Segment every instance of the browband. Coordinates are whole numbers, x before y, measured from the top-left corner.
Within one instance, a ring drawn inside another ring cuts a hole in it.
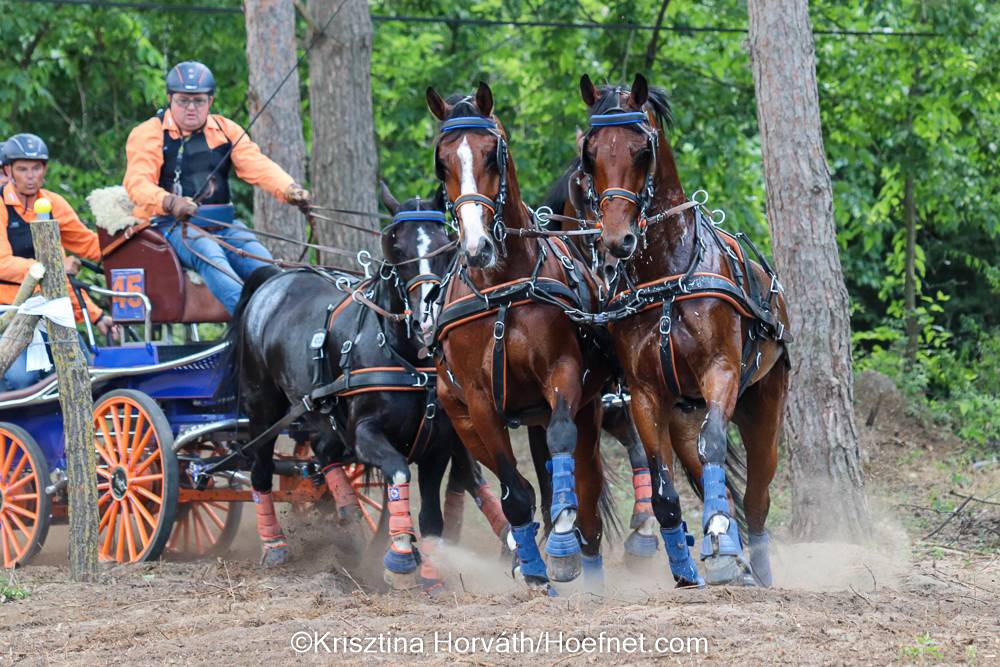
[[[440,131],[444,133],[455,130],[462,129],[485,129],[496,130],[497,126],[496,121],[491,118],[476,116],[464,116],[450,119],[442,123]]]
[[[641,124],[648,121],[647,115],[643,112],[622,112],[615,113],[592,115],[590,118],[590,127],[600,127],[634,124]]]
[[[446,223],[446,217],[444,212],[432,210],[426,210],[422,211],[403,211],[396,213],[393,217],[393,223],[408,221],[428,221],[442,223]]]

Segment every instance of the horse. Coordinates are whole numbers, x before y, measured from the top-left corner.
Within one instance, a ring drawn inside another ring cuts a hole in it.
[[[438,395],[468,451],[500,479],[502,509],[511,526],[510,537],[521,574],[530,590],[555,595],[549,580],[572,581],[583,571],[588,586],[598,587],[604,572],[600,549],[605,515],[609,515],[599,445],[601,410],[600,390],[608,378],[610,367],[592,336],[569,319],[566,309],[587,309],[596,303],[597,286],[585,265],[573,259],[565,243],[541,235],[522,199],[506,133],[494,114],[493,90],[482,81],[474,96],[443,98],[431,87],[426,90],[427,107],[441,123],[441,133],[434,149],[435,171],[447,197],[446,205],[459,228],[459,252],[438,297],[441,307],[435,331]],[[551,476],[551,531],[546,542],[547,567],[537,547],[534,489],[518,470],[507,428],[528,424],[532,456],[540,478]]]
[[[282,565],[289,557],[288,545],[275,513],[271,489],[274,466],[274,427],[294,414],[289,408],[301,405],[301,418],[314,434],[313,446],[333,495],[343,512],[354,499],[343,485],[341,462],[355,460],[380,471],[385,480],[390,542],[383,559],[385,580],[398,587],[408,587],[415,576],[430,593],[440,589],[444,580],[430,558],[444,532],[439,490],[448,462],[452,462],[453,483],[473,495],[499,537],[508,529],[497,501],[435,401],[434,369],[421,360],[405,289],[423,271],[427,280],[440,267],[433,254],[450,243],[440,211],[426,210],[431,202],[414,199],[399,207],[399,217],[380,234],[384,258],[374,275],[360,282],[351,276],[312,269],[284,271],[264,266],[248,278],[226,336],[228,347],[219,391],[235,391],[241,412],[248,417],[252,448],[251,481],[265,566]],[[419,520],[422,537],[418,546],[409,506],[410,462],[416,463],[422,500]]]
[[[665,92],[651,87],[640,73],[630,87],[595,86],[587,75],[581,76],[580,91],[591,118],[581,149],[581,166],[587,177],[587,203],[601,230],[601,243],[618,261],[606,314],[631,395],[631,412],[646,450],[653,482],[653,506],[667,550],[671,571],[678,585],[754,583],[769,587],[772,580],[765,523],[769,507],[769,486],[776,469],[778,440],[789,380],[788,316],[781,284],[763,256],[749,243],[757,261],[750,260],[738,241],[743,237],[722,232],[704,211],[704,199],[686,198],[666,134],[670,116]],[[671,468],[674,452],[689,475],[699,480],[704,502],[700,556],[706,573],[703,581],[688,548],[695,543],[683,524]],[[736,423],[746,451],[747,478],[744,498],[750,557],[746,561],[742,540],[726,490],[727,427],[731,420]]]

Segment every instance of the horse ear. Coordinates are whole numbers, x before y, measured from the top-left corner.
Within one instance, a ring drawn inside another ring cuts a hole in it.
[[[494,104],[493,95],[492,91],[487,83],[480,81],[476,94],[476,103],[482,115],[488,117],[492,115]]]
[[[630,99],[637,109],[641,109],[648,100],[649,92],[648,83],[646,79],[641,73],[637,73],[631,89]]]
[[[382,202],[390,214],[394,215],[398,212],[400,205],[397,199],[393,195],[387,185],[384,181],[380,181],[380,197]]]
[[[438,120],[443,121],[446,119],[448,111],[447,105],[443,98],[436,92],[432,86],[429,86],[426,91],[426,99],[428,107],[431,112]]]
[[[592,108],[597,102],[599,98],[598,92],[591,80],[588,74],[582,74],[580,81],[580,89],[583,100],[588,108]]]
[[[441,211],[445,211],[445,195],[443,187],[437,187],[429,199],[431,208],[429,210]]]

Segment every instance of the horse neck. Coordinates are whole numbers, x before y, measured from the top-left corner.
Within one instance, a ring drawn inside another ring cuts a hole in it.
[[[416,358],[416,344],[411,338],[405,322],[392,319],[381,318],[381,327],[390,343],[396,351],[406,358],[411,360]],[[381,294],[377,301],[378,305],[392,313],[400,313],[410,306],[403,298],[396,287],[386,281],[380,287]]]
[[[641,245],[633,265],[636,281],[643,282],[653,280],[668,275],[683,273],[687,268],[694,245],[694,229],[695,219],[693,211],[689,209],[676,216],[658,222],[649,227],[646,233],[645,248]],[[656,166],[654,174],[654,193],[650,214],[652,216],[684,203],[687,199],[682,186],[672,151],[669,143],[661,130],[657,147]]]

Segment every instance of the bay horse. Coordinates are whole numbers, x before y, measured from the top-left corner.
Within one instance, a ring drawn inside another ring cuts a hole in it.
[[[579,327],[566,316],[565,309],[594,306],[597,287],[583,263],[575,262],[561,240],[537,237],[533,218],[522,200],[506,133],[493,113],[494,101],[491,87],[481,82],[474,96],[443,98],[430,86],[426,92],[427,107],[442,124],[434,150],[435,170],[447,197],[447,205],[459,229],[459,252],[441,294],[442,307],[436,329],[439,397],[468,451],[500,479],[502,504],[521,573],[529,588],[555,594],[548,580],[571,581],[583,570],[589,586],[598,586],[604,570],[600,552],[603,524],[600,508],[605,485],[599,450],[600,392],[609,371],[591,335],[581,339]],[[537,471],[542,459],[553,484],[550,517],[552,528],[546,543],[547,567],[536,544],[535,491],[519,471],[507,428],[522,424],[546,428],[544,443],[528,429]]]
[[[474,497],[499,537],[508,531],[499,504],[456,435],[446,415],[436,407],[434,369],[421,359],[405,288],[425,272],[424,280],[444,272],[438,252],[451,242],[445,230],[443,212],[430,209],[430,200],[411,200],[399,207],[396,220],[380,233],[384,258],[374,275],[360,282],[351,276],[309,269],[286,271],[264,266],[248,278],[226,336],[230,344],[221,367],[226,374],[219,386],[235,391],[241,412],[249,418],[250,439],[258,439],[299,404],[308,408],[301,418],[315,435],[313,442],[327,482],[341,510],[354,506],[349,485],[345,488],[340,463],[355,460],[380,471],[386,482],[390,543],[383,559],[386,581],[404,587],[415,575],[428,592],[440,589],[443,580],[430,558],[444,532],[439,489],[450,460],[455,481]],[[289,548],[276,515],[271,494],[275,437],[256,446],[250,472],[265,565],[280,565],[289,558]],[[417,464],[422,502],[419,520],[421,536],[419,549],[409,507],[410,462]]]
[[[630,87],[595,86],[585,74],[579,85],[591,119],[581,150],[581,166],[587,177],[587,201],[601,231],[601,243],[619,261],[607,311],[616,348],[631,394],[631,412],[647,452],[653,479],[653,506],[666,546],[672,572],[679,584],[701,584],[701,577],[687,547],[692,543],[681,520],[680,502],[671,483],[673,453],[691,476],[700,481],[704,502],[700,555],[708,584],[755,581],[764,586],[772,585],[765,520],[769,509],[769,485],[776,470],[778,441],[789,380],[788,317],[782,287],[764,257],[749,243],[758,260],[750,261],[736,237],[722,232],[707,216],[701,201],[686,198],[665,131],[670,112],[664,91],[650,87],[640,73]],[[750,555],[749,563],[726,491],[727,428],[731,420],[737,425],[746,451],[747,475],[744,499]]]

